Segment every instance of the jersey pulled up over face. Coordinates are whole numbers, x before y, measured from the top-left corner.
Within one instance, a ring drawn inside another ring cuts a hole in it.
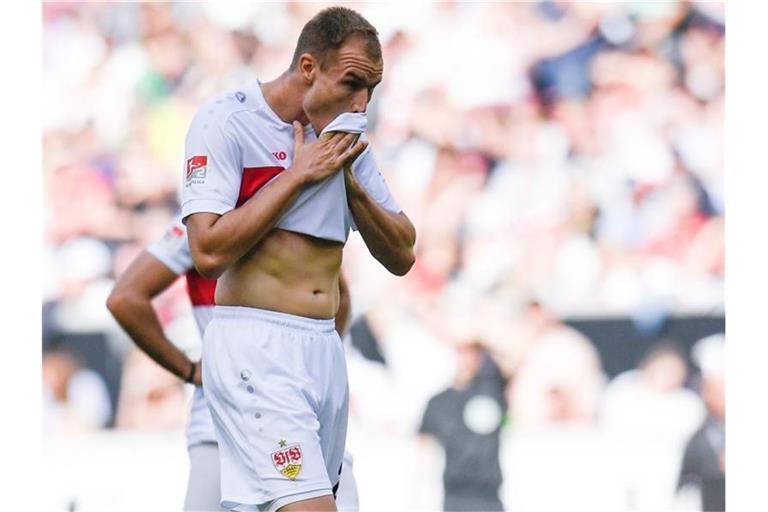
[[[274,113],[264,99],[259,82],[255,82],[240,90],[219,96],[205,104],[196,114],[187,133],[184,181],[182,185],[182,219],[194,213],[207,212],[222,215],[243,204],[278,175],[291,165],[295,141],[292,125],[284,122]],[[350,229],[357,229],[348,206],[342,171],[304,189],[296,201],[277,222],[276,227],[295,232],[342,243],[346,242]],[[378,170],[369,146],[357,159],[352,167],[357,179],[372,199],[388,211],[396,213],[402,211],[391,196],[385,181]],[[305,142],[316,140],[316,135],[310,125],[305,130]]]

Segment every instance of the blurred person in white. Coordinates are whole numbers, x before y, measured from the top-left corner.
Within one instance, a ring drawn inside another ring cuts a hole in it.
[[[604,381],[599,355],[589,339],[574,329],[562,323],[542,306],[535,302],[530,306],[531,312],[536,312],[528,340],[524,340],[520,362],[515,369],[513,382],[510,388],[511,415],[517,429],[542,429],[555,424],[591,425],[594,421]]]
[[[419,429],[422,445],[422,457],[434,458],[434,450],[427,445],[438,442],[445,454],[443,476],[443,511],[504,510],[498,493],[503,480],[499,459],[500,433],[506,409],[504,393],[506,381],[497,365],[480,342],[474,341],[457,346],[457,363],[455,379],[452,386],[432,397],[427,404]],[[431,467],[433,463],[430,459],[419,463],[424,467]]]
[[[527,340],[509,339],[508,343],[519,347],[506,353],[513,359],[507,365],[513,371],[509,388],[511,429],[502,439],[502,467],[505,478],[502,498],[509,509],[532,510],[619,510],[621,505],[618,481],[612,471],[610,451],[596,427],[596,416],[600,397],[605,381],[598,352],[588,338],[560,321],[544,306],[534,302],[529,307],[533,321],[526,327],[525,323],[513,331],[512,335],[529,336]]]
[[[681,495],[691,491],[699,496],[694,505],[701,511],[725,511],[725,505],[725,373],[725,335],[716,334],[699,340],[692,349],[692,358],[701,371],[700,387],[699,391],[707,409],[707,416],[703,423],[688,441],[686,445],[678,480],[678,490]]]
[[[216,282],[200,275],[194,268],[189,250],[186,227],[177,217],[165,234],[140,253],[120,276],[107,302],[108,308],[140,349],[156,363],[178,378],[195,385],[187,432],[190,467],[184,510],[225,510],[220,507],[221,496],[217,441],[202,387],[200,361],[193,361],[169,339],[164,332],[152,301],[169,289],[180,275],[185,275],[187,291],[201,338],[212,316]],[[358,510],[356,486],[353,475],[351,455],[345,453],[344,466],[341,474],[337,502],[340,510]],[[340,282],[341,304],[336,317],[336,325],[340,334],[346,325],[349,311],[349,298],[346,285],[342,278]],[[128,410],[124,417],[136,411]]]
[[[45,431],[58,433],[87,431],[105,427],[111,415],[112,410],[106,384],[98,373],[82,366],[75,355],[65,348],[52,348],[43,352],[42,360],[43,400],[43,426]]]
[[[685,357],[672,340],[662,340],[650,348],[635,370],[627,371],[615,377],[606,389],[601,406],[600,424],[616,455],[617,472],[621,475],[626,510],[667,510],[672,503],[681,454],[686,441],[704,417],[703,405],[695,393],[684,387],[688,371]]]

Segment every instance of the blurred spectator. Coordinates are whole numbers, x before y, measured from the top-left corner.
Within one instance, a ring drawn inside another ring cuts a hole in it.
[[[687,439],[702,420],[704,413],[702,405],[695,393],[683,387],[687,377],[687,366],[684,356],[672,341],[663,341],[651,348],[639,364],[638,369],[625,372],[614,378],[605,391],[601,411],[601,427],[613,444],[619,464],[618,471],[623,475],[625,492],[625,508],[632,510],[666,510],[672,502],[677,471],[681,454]]]
[[[604,379],[598,353],[587,338],[570,327],[556,323],[544,323],[545,328],[541,330],[529,340],[530,344],[514,376],[510,392],[511,418],[517,428],[541,430],[554,425],[563,424],[586,426],[594,423]]]
[[[724,359],[725,339],[724,335],[712,335],[697,342],[692,351],[693,358],[701,372],[701,381],[700,392],[707,409],[707,416],[702,425],[687,442],[678,479],[678,490],[690,485],[700,492],[700,510],[709,511],[725,511],[725,414]]]
[[[115,427],[122,429],[149,430],[182,429],[186,423],[187,403],[183,382],[163,369],[139,350],[134,350],[127,358],[124,369]]]
[[[498,494],[502,480],[499,459],[499,438],[506,404],[504,397],[505,380],[502,376],[498,367],[478,342],[457,347],[458,356],[456,377],[452,387],[431,398],[427,405],[419,431],[422,436],[435,439],[445,451],[445,466],[443,474],[444,496],[443,511],[479,511],[504,510]]]
[[[76,432],[82,430],[92,430],[105,427],[111,415],[111,405],[106,385],[100,375],[91,369],[82,367],[76,356],[67,350],[57,348],[44,351],[42,361],[43,393],[43,423],[45,431],[54,432]]]

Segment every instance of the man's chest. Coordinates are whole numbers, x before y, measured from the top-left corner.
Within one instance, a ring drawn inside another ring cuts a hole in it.
[[[295,140],[292,128],[281,127],[277,129],[273,128],[268,124],[260,123],[258,118],[253,118],[248,125],[239,127],[237,133],[238,143],[240,147],[242,164],[244,168],[275,166],[286,168],[290,167],[294,158]],[[311,131],[305,135],[305,143],[310,143],[316,140],[315,133]]]
[[[242,175],[237,205],[240,206],[271,180],[291,166],[293,161],[295,142],[292,131],[280,130],[270,130],[259,127],[254,119],[254,125],[239,130],[238,135],[241,157]],[[313,132],[307,138],[307,143],[315,139]]]

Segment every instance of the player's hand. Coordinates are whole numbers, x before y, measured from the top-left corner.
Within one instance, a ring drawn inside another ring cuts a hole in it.
[[[314,142],[305,145],[303,129],[300,123],[294,121],[293,125],[295,138],[294,158],[290,170],[308,184],[319,181],[342,169],[346,164],[350,163],[362,153],[367,146],[367,142],[363,141],[354,142],[359,138],[359,134],[352,134],[337,132],[326,135]]]

